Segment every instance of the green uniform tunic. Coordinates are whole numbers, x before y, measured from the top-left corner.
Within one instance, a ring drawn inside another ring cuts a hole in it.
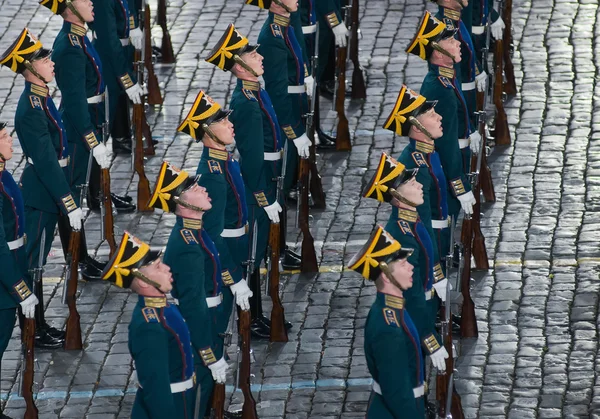
[[[312,7],[316,16],[317,21],[319,24],[318,67],[315,72],[316,74],[315,79],[321,82],[333,80],[335,72],[335,38],[331,29],[343,22],[343,17],[341,13],[341,6],[339,0],[312,0]]]
[[[422,353],[420,348],[418,332],[408,313],[404,308],[404,298],[388,295],[378,292],[375,300],[368,315],[365,327],[365,355],[368,368],[375,382],[374,389],[371,393],[366,417],[370,419],[415,419],[424,417],[423,386],[424,382]]]
[[[190,334],[187,326],[177,307],[166,303],[166,298],[146,297],[140,296],[133,311],[129,329],[128,348],[134,361],[139,385],[132,410],[131,419],[194,419],[195,394],[194,367],[194,356],[190,340]]]

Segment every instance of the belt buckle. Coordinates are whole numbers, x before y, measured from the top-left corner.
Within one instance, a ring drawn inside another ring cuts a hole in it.
[[[247,234],[249,233],[249,225],[247,222],[244,227],[244,231],[246,235]]]

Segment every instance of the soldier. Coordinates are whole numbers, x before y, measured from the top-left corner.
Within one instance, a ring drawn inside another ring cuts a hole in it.
[[[195,393],[194,352],[191,345],[188,327],[178,308],[168,303],[165,294],[171,291],[173,279],[169,267],[159,259],[153,260],[149,246],[126,231],[119,247],[107,265],[101,278],[121,288],[129,288],[140,296],[133,312],[129,328],[128,343],[129,351],[134,362],[138,383],[138,388],[131,415],[133,419],[165,418],[190,419],[195,418]]]
[[[472,14],[472,18],[471,35],[475,49],[476,57],[481,61],[482,53],[481,49],[485,46],[486,38],[486,26],[490,17],[490,11],[491,13],[491,19],[490,26],[491,34],[495,39],[499,40],[503,38],[503,33],[505,26],[505,24],[497,11],[493,7],[493,0],[475,0],[471,2],[473,7]],[[483,69],[485,69],[488,63],[482,62]]]
[[[435,294],[434,290],[445,291],[447,282],[444,278],[434,285],[434,259],[433,242],[426,228],[419,219],[416,209],[424,203],[423,186],[415,180],[420,168],[406,169],[404,165],[383,153],[378,166],[374,175],[362,190],[362,196],[375,199],[381,202],[389,202],[396,210],[396,216],[392,215],[386,226],[385,230],[404,248],[413,248],[413,253],[409,256],[408,261],[413,267],[413,285],[410,289],[405,291],[406,308],[414,321],[420,336],[422,346],[425,352],[431,359],[434,366],[444,374],[446,366],[444,361],[448,356],[447,352],[441,344],[441,340],[435,329],[435,323],[437,306],[428,303]],[[440,277],[444,275],[439,271]]]
[[[38,300],[31,290],[32,286],[30,278],[26,273],[27,268],[24,244],[24,210],[23,198],[11,174],[6,169],[6,162],[12,158],[12,139],[6,128],[6,123],[0,121],[0,265],[3,269],[0,281],[0,360],[9,343],[15,323],[15,314],[19,305],[25,317],[33,319]],[[0,412],[0,416],[5,419],[10,418]]]
[[[19,100],[15,116],[15,128],[26,159],[26,164],[20,181],[22,190],[25,215],[21,221],[26,238],[26,257],[29,270],[36,268],[42,251],[44,263],[50,250],[55,228],[59,217],[64,216],[73,228],[79,229],[82,223],[83,213],[75,201],[68,184],[66,168],[69,161],[69,147],[63,122],[49,94],[47,84],[54,79],[54,64],[49,56],[50,52],[25,28],[14,43],[0,58],[0,63],[15,72],[23,75],[25,82],[25,88]],[[64,332],[49,326],[44,319],[43,290],[41,283],[35,289],[38,300],[42,302],[36,310],[36,347],[44,349],[53,349],[61,347],[64,341]],[[40,248],[42,244],[42,236],[46,237],[44,249]],[[25,243],[25,236],[20,238]]]
[[[232,112],[229,116],[234,127],[236,145],[240,155],[240,165],[245,191],[245,200],[248,204],[248,213],[251,227],[256,221],[258,232],[257,239],[256,268],[250,279],[250,288],[253,294],[250,304],[252,320],[251,331],[256,338],[268,338],[270,334],[270,321],[263,315],[261,297],[260,274],[260,263],[266,258],[269,236],[270,222],[279,223],[281,219],[280,213],[283,209],[277,199],[277,181],[281,171],[282,145],[283,140],[277,117],[268,94],[260,85],[259,77],[264,73],[262,56],[256,51],[257,47],[253,45],[230,24],[222,37],[206,60],[225,71],[231,71],[238,79],[230,103]],[[238,252],[238,259],[245,257],[248,253],[246,248],[246,253]],[[284,266],[289,267],[290,263],[284,258]]]
[[[320,92],[332,98],[334,87],[335,72],[336,60],[335,47],[345,48],[347,44],[347,39],[349,32],[344,22],[344,19],[340,5],[340,0],[313,0],[314,13],[316,13],[320,29],[318,51],[319,61],[318,68],[314,71],[315,77],[320,87]]]
[[[461,90],[457,85],[453,65],[461,60],[460,42],[454,38],[456,30],[448,30],[444,24],[426,12],[422,20],[417,33],[406,51],[428,61],[430,66],[429,71],[424,80],[421,89],[421,94],[431,101],[437,101],[436,111],[442,118],[443,133],[439,138],[435,138],[435,148],[439,155],[446,179],[448,183],[448,190],[452,192],[448,197],[448,213],[456,219],[461,207],[467,215],[471,215],[475,199],[472,193],[464,171],[459,145],[458,120],[458,110],[461,99]]]
[[[223,338],[219,336],[222,319],[225,315],[221,307],[222,295],[221,266],[217,249],[207,232],[203,227],[203,214],[213,206],[205,188],[198,185],[198,177],[189,177],[187,173],[163,161],[149,206],[177,214],[177,219],[169,238],[165,255],[165,262],[172,268],[174,283],[172,294],[190,328],[192,343],[197,354],[195,368],[201,396],[199,403],[201,415],[206,412],[213,387],[213,380],[224,385],[228,366],[224,358]]]
[[[420,346],[420,338],[411,317],[405,308],[404,293],[413,286],[413,267],[407,260],[413,249],[404,248],[379,225],[375,230],[360,251],[349,262],[349,268],[358,272],[366,279],[374,281],[377,288],[376,298],[369,312],[365,326],[364,348],[368,369],[374,380],[366,417],[374,419],[401,418],[424,418],[424,362]]]

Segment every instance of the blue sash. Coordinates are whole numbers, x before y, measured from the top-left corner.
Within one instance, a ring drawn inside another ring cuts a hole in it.
[[[230,156],[229,157],[226,163],[227,174],[230,179],[230,184],[235,194],[238,201],[238,213],[240,216],[237,223],[237,227],[244,227],[248,219],[248,214],[245,193],[245,189],[239,163]]]
[[[429,154],[429,159],[430,169],[432,174],[438,185],[440,196],[439,209],[442,215],[443,219],[447,218],[448,214],[448,201],[447,182],[441,163],[440,158],[438,153],[435,151]]]
[[[189,329],[177,307],[173,305],[167,305],[163,310],[163,316],[166,322],[165,327],[169,328],[176,334],[181,352],[185,361],[183,365],[183,375],[180,381],[184,381],[192,377],[194,372],[194,361]]]
[[[0,180],[8,196],[12,198],[11,204],[14,212],[17,219],[18,225],[18,237],[22,237],[24,233],[25,216],[24,215],[24,205],[22,195],[20,189],[11,174],[7,170],[3,170],[5,171],[0,172]]]
[[[218,251],[214,243],[206,231],[202,228],[200,236],[202,245],[204,249],[207,253],[211,260],[213,265],[213,272],[212,281],[214,286],[213,295],[207,295],[207,297],[217,296],[221,291],[223,285],[222,278],[222,272],[220,260]]]

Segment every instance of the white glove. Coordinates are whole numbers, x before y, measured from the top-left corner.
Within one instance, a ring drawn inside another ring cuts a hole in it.
[[[72,229],[77,231],[81,230],[82,225],[83,221],[83,213],[81,209],[82,208],[77,208],[69,213],[68,214],[69,222]]]
[[[487,84],[487,80],[488,76],[486,72],[482,71],[479,75],[476,76],[475,80],[476,86],[478,91],[481,92],[485,91]]]
[[[343,22],[338,25],[332,28],[335,38],[335,42],[338,47],[346,47],[347,43],[347,37],[350,33]]]
[[[314,80],[313,76],[308,76],[304,78],[304,83],[306,90],[306,92],[309,97],[312,97],[314,85]]]
[[[490,25],[491,35],[497,40],[501,40],[503,36],[503,31],[505,27],[505,24],[500,16],[499,16],[497,20]]]
[[[110,156],[107,147],[103,143],[99,143],[97,146],[92,149],[93,155],[101,169],[106,169],[110,167]]]
[[[134,47],[137,50],[141,50],[142,46],[143,37],[143,33],[140,28],[135,28],[130,30],[130,39],[131,43]]]
[[[35,307],[39,302],[38,298],[33,294],[20,303],[24,317],[28,319],[33,319],[35,316]]]
[[[298,155],[302,158],[308,158],[310,154],[310,152],[309,148],[311,144],[311,142],[309,138],[308,138],[306,134],[303,134],[303,135],[293,140],[294,144],[296,147],[298,151]]]
[[[473,193],[470,191],[466,193],[458,196],[458,198],[461,204],[462,208],[465,213],[465,215],[472,215],[473,211],[473,206],[476,202]]]
[[[235,295],[236,302],[240,309],[247,312],[250,308],[249,299],[253,296],[253,292],[249,288],[247,284],[246,280],[242,279],[240,282],[232,284],[230,287],[231,292]]]
[[[470,134],[469,138],[471,151],[475,154],[479,154],[481,147],[482,138],[478,131],[474,131],[474,132]]]
[[[126,93],[131,101],[135,104],[141,104],[142,100],[143,90],[139,83],[137,83],[124,91],[126,92]]]
[[[434,367],[441,373],[445,373],[446,369],[446,365],[445,361],[449,356],[448,352],[446,351],[445,347],[442,346],[442,347],[429,356],[431,357],[430,358]]]
[[[436,294],[440,297],[443,302],[447,301],[446,300],[447,287],[449,286],[451,291],[452,290],[452,286],[451,285],[445,277],[444,279],[433,284],[433,288],[435,289]]]
[[[229,367],[227,363],[223,357],[218,361],[208,366],[216,383],[221,384],[225,384],[226,380],[226,373]]]
[[[264,207],[264,209],[272,223],[278,223],[280,222],[280,218],[279,213],[282,212],[282,208],[278,202],[276,200],[276,202],[268,206]]]

